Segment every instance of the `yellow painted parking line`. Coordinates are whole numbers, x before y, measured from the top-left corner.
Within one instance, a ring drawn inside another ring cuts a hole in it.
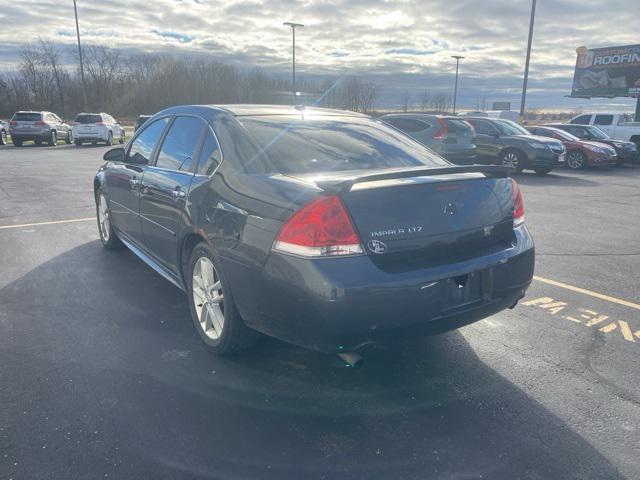
[[[537,281],[586,295],[603,300],[620,305],[635,309],[640,310],[640,304],[596,292],[571,285],[553,280],[537,276],[532,277]]]
[[[0,230],[11,229],[49,225],[61,224],[74,223],[88,221],[95,221],[96,217],[88,217],[86,218],[80,218],[64,220],[44,222],[24,224],[8,225],[0,226]]]
[[[635,342],[635,340],[633,336],[633,334],[627,322],[625,321],[620,320],[618,321],[621,331],[621,332],[625,340],[633,342]]]

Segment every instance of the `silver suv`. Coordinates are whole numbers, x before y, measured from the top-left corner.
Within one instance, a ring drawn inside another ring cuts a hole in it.
[[[9,127],[11,136],[13,143],[16,147],[21,147],[23,142],[33,140],[38,146],[44,142],[51,146],[55,146],[59,139],[63,139],[67,144],[73,143],[73,138],[72,127],[64,122],[59,116],[52,112],[40,111],[20,111],[15,113],[11,119]]]

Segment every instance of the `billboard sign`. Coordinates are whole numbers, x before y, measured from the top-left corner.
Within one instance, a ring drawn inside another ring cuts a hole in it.
[[[593,49],[579,48],[578,51],[571,97],[634,97],[640,95],[640,44],[634,45]]]
[[[511,102],[503,101],[492,102],[492,110],[511,110]]]

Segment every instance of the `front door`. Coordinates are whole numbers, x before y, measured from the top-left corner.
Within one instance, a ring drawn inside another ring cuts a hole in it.
[[[483,162],[496,163],[497,161],[497,156],[500,150],[499,131],[490,122],[480,119],[473,119],[472,123],[476,131],[476,138],[475,142],[477,147],[477,152],[478,156]]]
[[[105,178],[107,195],[112,221],[116,229],[135,242],[142,244],[142,233],[139,214],[139,188],[144,172],[153,156],[157,144],[169,120],[167,117],[146,126],[134,140],[125,156],[125,163],[116,163],[109,165],[105,172]]]
[[[196,155],[206,123],[197,117],[177,116],[173,122],[160,147],[155,165],[148,167],[145,171],[140,188],[140,216],[145,245],[150,253],[167,268],[179,275],[180,264],[178,256],[178,240],[183,221],[185,207],[195,169]]]

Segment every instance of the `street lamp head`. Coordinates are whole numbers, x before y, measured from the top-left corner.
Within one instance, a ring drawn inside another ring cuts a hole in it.
[[[283,25],[286,26],[294,28],[299,27],[304,27],[304,25],[302,24],[290,22],[284,22]]]
[[[465,59],[465,57],[460,55],[453,55],[450,57],[458,60]]]

